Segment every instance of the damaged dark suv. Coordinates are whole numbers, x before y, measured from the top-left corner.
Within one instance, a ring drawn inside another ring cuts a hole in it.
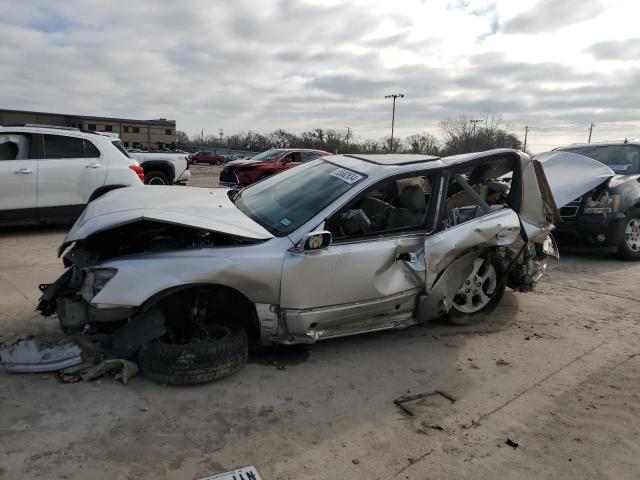
[[[556,224],[554,235],[559,244],[581,247],[595,247],[615,252],[620,258],[640,261],[640,142],[612,142],[605,143],[573,145],[556,149],[554,151],[570,152],[592,158],[606,165],[615,172],[615,176],[608,182],[575,199],[559,210],[563,221]]]

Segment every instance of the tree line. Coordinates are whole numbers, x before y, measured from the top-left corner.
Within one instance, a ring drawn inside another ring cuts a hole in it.
[[[335,153],[411,153],[443,156],[487,150],[495,148],[507,148],[522,149],[522,143],[517,135],[507,132],[500,114],[486,114],[480,119],[473,120],[463,116],[441,121],[439,125],[440,136],[427,132],[415,133],[403,138],[394,138],[392,145],[390,136],[377,139],[360,139],[354,136],[348,131],[318,128],[302,132],[298,134],[278,129],[266,134],[250,131],[244,131],[221,138],[214,135],[205,136],[197,135],[190,137],[183,131],[177,131],[176,143],[178,148],[193,150],[205,147],[259,152],[273,148],[310,148],[323,150]]]

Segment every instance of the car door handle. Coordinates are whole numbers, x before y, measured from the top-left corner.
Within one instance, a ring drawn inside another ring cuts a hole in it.
[[[97,163],[93,163],[86,165],[86,168],[89,168],[96,169],[101,167],[101,164]]]
[[[25,174],[29,174],[34,173],[34,170],[32,169],[26,168],[22,168],[20,169],[15,171],[15,174],[21,175]]]

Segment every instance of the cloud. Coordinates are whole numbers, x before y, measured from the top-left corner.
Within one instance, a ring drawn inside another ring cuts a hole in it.
[[[599,60],[622,60],[637,61],[640,57],[640,38],[634,38],[621,41],[613,40],[598,42],[585,50]]]
[[[606,10],[606,5],[600,0],[584,0],[577,2],[570,0],[541,0],[533,7],[504,22],[503,32],[511,34],[528,34],[532,35],[547,32],[552,32],[567,26],[587,21],[599,16]]]
[[[624,28],[621,21],[606,23],[604,28],[564,33],[561,28],[602,11],[600,3],[588,0],[566,11],[566,2],[541,2],[526,11],[507,0],[405,1],[400,12],[392,2],[291,0],[264,0],[257,9],[253,0],[238,0],[212,5],[209,0],[185,0],[161,5],[148,0],[103,2],[98,10],[91,2],[53,2],[35,0],[17,3],[0,18],[0,55],[3,74],[0,78],[0,105],[7,108],[140,118],[173,118],[184,131],[223,131],[326,128],[342,128],[349,124],[360,137],[379,137],[388,134],[391,104],[383,95],[398,92],[407,95],[397,103],[396,127],[400,136],[437,128],[438,121],[461,114],[476,115],[486,111],[502,112],[509,123],[536,126],[634,119],[638,99],[635,86],[640,82],[633,62],[600,63],[609,59],[634,60],[640,57],[640,39],[620,41],[616,38],[633,37],[635,22]],[[619,8],[625,18],[637,18],[640,7]],[[505,30],[522,32],[530,35],[505,35]]]

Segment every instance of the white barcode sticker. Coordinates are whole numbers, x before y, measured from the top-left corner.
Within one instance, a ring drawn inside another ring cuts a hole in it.
[[[355,183],[364,177],[359,174],[349,170],[343,168],[339,168],[329,173],[331,175],[344,181],[350,184]]]

